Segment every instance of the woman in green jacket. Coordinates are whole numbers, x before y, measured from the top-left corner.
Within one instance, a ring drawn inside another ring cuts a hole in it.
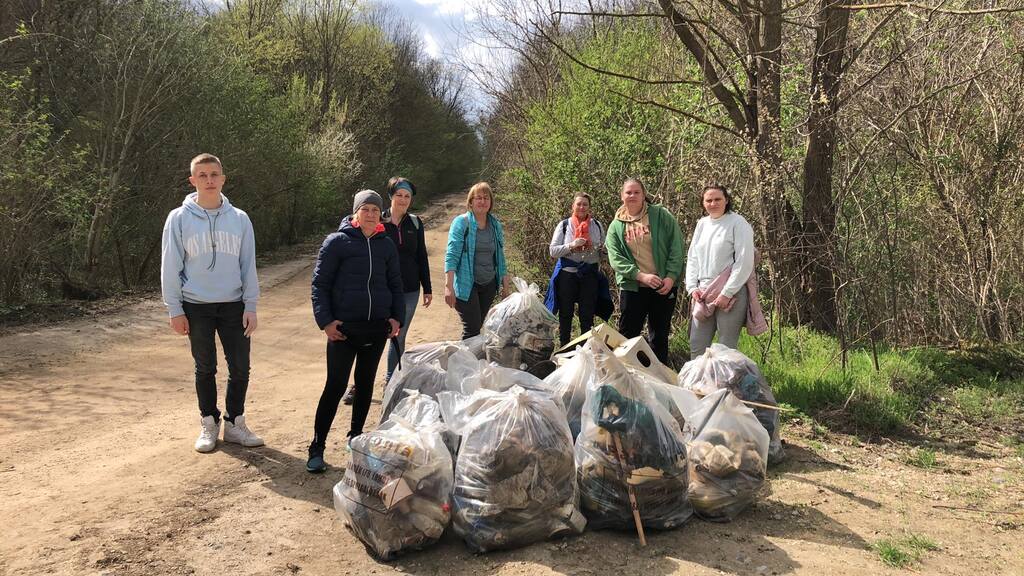
[[[668,364],[668,339],[677,298],[677,282],[683,272],[684,254],[682,232],[676,219],[665,207],[648,203],[645,186],[637,178],[629,178],[623,183],[620,194],[623,203],[609,226],[605,243],[610,264],[615,272],[620,292],[620,315],[618,329],[627,338],[638,336],[647,322],[651,348],[661,362]]]

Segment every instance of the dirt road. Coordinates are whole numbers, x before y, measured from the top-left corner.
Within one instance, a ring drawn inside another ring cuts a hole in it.
[[[247,406],[248,423],[268,444],[252,450],[222,443],[213,454],[198,454],[191,448],[199,426],[187,341],[168,330],[162,304],[154,299],[102,317],[19,331],[0,338],[0,574],[393,574],[637,574],[876,574],[888,571],[869,546],[878,539],[916,534],[935,540],[940,549],[925,553],[915,570],[930,574],[1024,574],[1023,462],[1008,451],[979,444],[941,455],[941,468],[923,471],[903,463],[909,448],[897,444],[865,445],[846,437],[815,438],[799,426],[787,427],[790,460],[772,472],[772,493],[731,525],[693,521],[680,530],[650,535],[648,548],[639,549],[630,533],[604,532],[475,557],[451,534],[440,545],[389,564],[376,563],[334,516],[330,489],[344,475],[345,453],[341,444],[350,413],[340,410],[326,456],[332,468],[322,476],[310,476],[303,469],[315,406],[324,380],[324,339],[312,321],[309,296],[310,257],[261,269],[260,327],[253,340],[253,366]],[[457,338],[460,322],[441,300],[443,248],[452,207],[437,206],[426,218],[437,299],[431,308],[417,310],[409,343]]]

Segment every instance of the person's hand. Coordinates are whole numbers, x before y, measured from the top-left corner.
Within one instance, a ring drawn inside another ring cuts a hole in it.
[[[189,335],[189,323],[185,314],[172,317],[169,320],[170,326],[174,332],[180,335]]]
[[[432,301],[432,294],[428,294],[426,293],[424,294],[423,295],[423,305],[425,308],[430,306],[430,305]]]
[[[510,289],[508,276],[503,277],[501,290],[500,295],[502,299],[506,298],[510,293]]]
[[[444,299],[446,304],[451,308],[455,308],[455,302],[456,298],[452,287],[446,284],[444,290]]]
[[[391,330],[387,337],[391,338],[396,337],[399,333],[401,328],[399,322],[393,318],[389,318],[388,321],[391,326]]]
[[[662,279],[654,274],[639,272],[636,277],[637,281],[644,286],[657,290],[661,287]]]
[[[657,293],[663,295],[667,295],[672,289],[674,285],[674,281],[671,277],[667,277],[662,279],[662,283],[661,288],[657,289]]]
[[[338,327],[342,324],[338,319],[328,324],[323,330],[329,341],[342,341],[346,339],[345,335],[341,333]]]
[[[692,297],[695,302],[702,302],[703,300],[704,295],[702,290],[698,289],[692,292]]]
[[[730,298],[723,295],[719,295],[716,299],[713,304],[717,309],[724,311],[728,311],[732,306],[735,300],[734,298]]]
[[[583,250],[583,249],[586,244],[586,238],[575,238],[570,244],[572,251],[579,251]]]
[[[257,316],[256,312],[244,312],[242,318],[242,325],[244,329],[244,336],[248,338],[257,330]]]

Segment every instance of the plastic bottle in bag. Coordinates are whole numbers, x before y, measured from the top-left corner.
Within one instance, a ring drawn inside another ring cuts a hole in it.
[[[419,415],[422,421],[415,425],[402,417],[394,415],[377,429],[351,439],[352,459],[346,468],[345,477],[333,488],[334,504],[339,516],[359,539],[378,557],[387,560],[406,550],[422,548],[438,541],[450,519],[450,497],[453,484],[452,459],[441,438],[443,426],[436,418],[439,412],[433,400],[420,396],[414,400],[418,407],[408,410],[400,403],[396,410]]]

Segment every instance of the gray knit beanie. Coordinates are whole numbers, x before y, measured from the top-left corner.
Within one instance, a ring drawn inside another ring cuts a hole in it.
[[[353,203],[352,214],[354,214],[358,211],[360,207],[366,204],[373,204],[383,211],[383,201],[381,197],[376,191],[366,189],[359,192],[355,195]]]

